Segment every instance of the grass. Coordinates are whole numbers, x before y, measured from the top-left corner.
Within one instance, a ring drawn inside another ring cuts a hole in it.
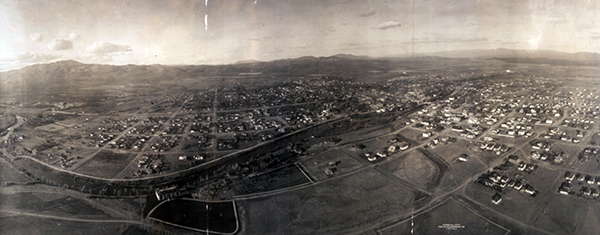
[[[413,219],[385,229],[381,233],[382,235],[393,234],[411,234],[411,230],[413,234],[506,234],[507,230],[504,228],[492,223],[487,219],[475,213],[453,199],[449,199],[431,210],[415,216]],[[443,225],[452,223],[453,227]]]
[[[84,174],[94,176],[108,178],[112,177],[126,167],[135,155],[136,154],[125,153],[127,154],[120,153],[116,153],[109,151],[102,151],[74,171]]]
[[[238,201],[239,205],[246,211],[245,221],[242,222],[247,226],[246,233],[251,234],[345,234],[351,231],[361,231],[381,221],[394,216],[410,212],[410,205],[416,201],[423,199],[421,195],[383,175],[372,169],[368,169],[353,175],[332,180],[325,183],[267,197]]]
[[[309,159],[301,161],[301,163],[309,172],[313,176],[317,178],[317,180],[323,180],[332,177],[336,175],[347,173],[357,169],[363,166],[363,165],[343,150],[334,148],[321,153]],[[324,171],[329,168],[329,162],[339,163],[334,167],[338,170],[331,176],[327,175]]]

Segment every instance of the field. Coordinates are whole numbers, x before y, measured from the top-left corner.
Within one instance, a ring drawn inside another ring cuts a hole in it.
[[[439,174],[440,169],[424,155],[419,151],[415,150],[389,161],[381,166],[381,168],[391,173],[398,178],[403,179],[420,187],[427,188],[431,188],[435,177]]]
[[[390,131],[389,127],[385,126],[376,126],[378,127],[367,128],[361,129],[357,131],[352,132],[341,135],[340,138],[342,139],[341,144],[353,143],[359,141],[384,135],[389,133]]]
[[[360,231],[370,227],[379,221],[393,217],[410,213],[411,204],[426,198],[425,196],[393,181],[374,170],[369,169],[350,176],[325,182],[321,184],[267,197],[237,201],[245,214],[242,218],[246,234],[346,234],[350,231]]]
[[[307,169],[311,176],[315,177],[318,180],[323,180],[331,177],[335,175],[339,175],[353,171],[363,166],[361,163],[352,157],[344,151],[338,148],[328,150],[308,159],[301,161],[302,166],[303,166]],[[336,171],[331,176],[326,174],[325,170],[329,168],[329,163],[331,162],[335,163],[335,167]]]
[[[463,182],[467,179],[476,175],[476,173],[486,168],[485,162],[480,160],[482,157],[481,153],[470,151],[469,146],[473,146],[469,141],[458,139],[456,143],[445,145],[438,145],[435,149],[427,149],[436,154],[445,160],[449,164],[451,173],[444,175],[440,183],[447,189],[452,188]],[[470,158],[465,162],[461,162],[456,160],[461,154],[466,154]]]
[[[583,220],[577,228],[575,234],[583,234],[590,235],[597,234],[598,231],[600,231],[600,213],[599,215],[600,208],[598,204],[596,203],[589,203],[587,206],[587,213],[585,213]],[[582,211],[577,213],[582,213],[583,215]],[[582,210],[586,210],[581,208],[580,208]]]
[[[397,225],[387,228],[380,231],[382,235],[391,234],[465,234],[506,234],[508,230],[477,214],[451,198],[431,210],[415,216],[414,219],[406,221]]]
[[[23,173],[20,172],[13,167],[9,165],[10,164],[3,159],[0,159],[0,183],[6,183],[11,182],[20,183],[33,182],[33,180],[31,179]]]
[[[87,174],[88,175],[106,178],[110,178],[112,177],[126,167],[135,155],[136,154],[124,153],[126,154],[119,153],[103,150],[95,156],[90,160],[85,163],[75,170],[75,172]]]
[[[209,203],[187,199],[175,199],[177,200],[166,201],[160,204],[151,211],[148,217],[152,219],[165,222],[174,225],[204,231],[209,231],[227,234],[234,234],[238,229],[238,224],[234,202],[217,202]]]
[[[9,234],[54,235],[77,234],[111,235],[120,234],[129,226],[127,224],[117,223],[104,223],[100,222],[96,223],[75,222],[71,221],[45,218],[38,218],[31,216],[21,216],[8,213],[0,212],[0,233],[5,234]]]
[[[0,195],[0,207],[2,210],[15,211],[20,211],[32,213],[37,213],[53,215],[74,215],[78,217],[104,218],[108,218],[111,216],[104,212],[81,200],[73,197],[60,194],[38,193],[17,193],[13,194],[8,194]]]
[[[409,139],[417,142],[421,142],[423,139],[422,134],[426,131],[417,129],[411,128],[410,127],[402,130],[400,132],[401,135]]]

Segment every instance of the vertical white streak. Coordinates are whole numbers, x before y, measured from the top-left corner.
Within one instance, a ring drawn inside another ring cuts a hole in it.
[[[208,15],[206,14],[204,19],[205,27],[205,31],[207,31],[208,25]]]
[[[208,15],[206,12],[204,20],[205,26],[205,31],[207,31],[208,27]],[[207,8],[208,4],[208,0],[205,0],[205,8]]]

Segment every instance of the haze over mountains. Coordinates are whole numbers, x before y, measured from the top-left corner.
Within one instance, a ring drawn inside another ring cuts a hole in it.
[[[84,64],[71,60],[29,66],[24,68],[0,73],[0,84],[8,85],[18,81],[29,83],[34,82],[41,83],[60,80],[76,81],[94,79],[109,79],[117,83],[150,81],[154,79],[185,78],[200,76],[238,76],[247,73],[257,74],[266,73],[273,75],[337,74],[358,76],[366,73],[395,71],[402,65],[425,66],[431,62],[450,59],[471,60],[475,63],[490,62],[511,62],[562,65],[585,66],[600,66],[600,53],[570,53],[542,50],[532,51],[499,49],[497,50],[473,50],[435,53],[427,55],[403,56],[376,58],[344,54],[339,54],[327,57],[317,57],[309,56],[264,62],[255,60],[243,61],[234,64],[222,65],[116,65]]]

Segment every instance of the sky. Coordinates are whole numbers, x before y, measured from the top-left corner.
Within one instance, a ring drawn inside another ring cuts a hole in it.
[[[248,60],[264,61],[305,56],[329,56],[342,53],[377,57],[418,54],[458,50],[497,49],[551,50],[567,52],[600,52],[600,0],[594,0],[484,0],[223,0],[153,0],[1,0],[0,5],[0,71],[13,69],[36,63],[46,63],[61,60],[74,60],[84,63],[115,64],[225,64]]]

